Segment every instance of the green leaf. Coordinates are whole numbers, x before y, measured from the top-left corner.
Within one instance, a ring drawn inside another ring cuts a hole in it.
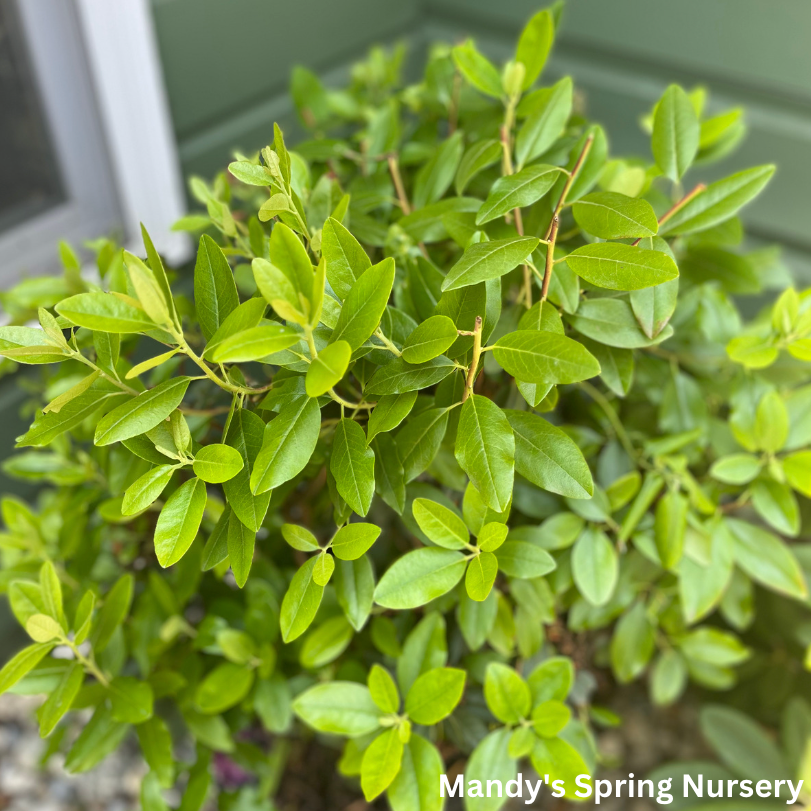
[[[346,561],[356,560],[368,551],[380,535],[382,529],[374,524],[362,523],[351,523],[340,528],[333,538],[331,547],[334,554],[338,559]]]
[[[595,341],[612,347],[632,349],[658,344],[673,334],[672,327],[668,326],[653,339],[648,338],[640,329],[630,305],[622,299],[608,298],[582,300],[575,314],[567,317],[570,323],[582,335]]]
[[[253,686],[255,672],[248,667],[230,662],[224,662],[208,673],[197,688],[194,698],[195,705],[200,712],[207,715],[217,715],[237,705],[245,699]]]
[[[770,391],[762,397],[757,407],[754,427],[755,439],[758,448],[770,453],[774,453],[782,449],[787,440],[789,431],[789,419],[787,410],[780,395],[775,391]]]
[[[533,729],[543,738],[554,738],[565,728],[571,717],[571,712],[568,706],[557,700],[549,700],[536,705],[532,712]]]
[[[667,325],[675,310],[677,302],[679,287],[677,278],[667,282],[644,289],[632,291],[629,298],[633,312],[640,327],[646,336],[651,339],[656,338]]]
[[[197,316],[204,336],[209,339],[215,334],[222,323],[239,305],[239,299],[232,271],[222,250],[209,235],[201,235],[194,271],[194,294]]]
[[[755,509],[760,516],[775,529],[782,534],[794,537],[800,532],[800,515],[797,500],[788,485],[777,482],[770,479],[763,479],[756,482],[752,489],[752,502]]]
[[[503,94],[501,78],[498,72],[491,62],[478,51],[472,41],[468,40],[467,42],[452,49],[452,56],[456,66],[469,83],[485,94],[497,99],[501,98]]]
[[[468,781],[478,780],[482,786],[481,795],[486,795],[487,780],[495,780],[503,785],[516,778],[517,766],[516,761],[509,756],[509,741],[512,731],[507,728],[500,728],[484,737],[474,749],[465,768],[464,779]],[[497,796],[497,792],[493,792],[490,797],[467,794],[464,801],[465,811],[498,811],[504,804],[504,799]]]
[[[593,482],[590,470],[578,445],[563,431],[535,414],[507,409],[505,413],[515,436],[515,467],[519,474],[540,488],[569,498],[584,499],[590,498],[593,493]]]
[[[688,673],[683,657],[673,648],[662,652],[652,667],[650,686],[651,698],[654,703],[660,706],[667,706],[676,701],[683,691],[687,681]]]
[[[354,633],[351,626],[344,616],[340,615],[329,619],[308,635],[301,650],[300,661],[302,666],[309,669],[319,669],[336,660],[346,649],[352,640]]]
[[[416,723],[424,725],[432,725],[438,723],[452,713],[461,699],[465,687],[466,672],[460,669],[444,667],[429,670],[419,676],[408,691],[405,704],[405,711],[409,718]]]
[[[533,707],[551,700],[564,701],[568,695],[574,682],[574,668],[570,659],[560,656],[546,659],[534,669],[528,678],[528,683],[531,689]]]
[[[516,52],[516,61],[524,65],[525,73],[522,87],[525,91],[534,83],[541,73],[546,62],[553,43],[555,30],[554,19],[549,9],[544,9],[533,16],[524,27],[518,42]]]
[[[491,662],[488,666],[485,674],[484,687],[484,696],[490,710],[496,718],[506,724],[517,724],[523,719],[529,717],[531,705],[531,694],[528,685],[514,669],[498,662]]]
[[[262,447],[258,454],[251,474],[250,483],[251,491],[255,494],[260,494],[275,488],[298,475],[305,467],[315,449],[321,426],[320,411],[317,400],[308,398],[298,398],[282,408],[277,417],[270,421],[265,427]]]
[[[660,235],[671,234],[689,234],[708,229],[736,214],[738,210],[760,193],[775,171],[775,165],[764,165],[739,172],[727,178],[710,184],[661,226]]]
[[[496,342],[493,355],[500,366],[518,380],[540,384],[574,383],[600,374],[600,368],[595,358],[582,345],[567,336],[536,330],[517,330],[502,337]]]
[[[336,560],[334,580],[337,600],[345,615],[354,629],[359,632],[364,626],[371,612],[373,606],[374,578],[370,561],[367,556],[363,556],[353,561]]]
[[[491,522],[483,526],[479,532],[477,540],[478,547],[483,551],[487,551],[491,552],[497,550],[506,540],[508,533],[507,525],[495,522]]]
[[[494,139],[482,139],[471,144],[460,161],[455,180],[455,189],[458,195],[462,195],[469,182],[484,169],[500,160],[503,154],[503,150],[500,142]]]
[[[538,739],[531,754],[531,763],[538,774],[549,775],[549,783],[553,785],[557,781],[562,781],[567,799],[576,800],[580,799],[574,794],[577,790],[577,776],[594,772],[586,764],[581,754],[571,744],[559,737],[554,738]]]
[[[79,735],[66,757],[65,767],[68,772],[73,774],[86,772],[92,769],[116,749],[130,729],[129,725],[120,723],[113,720],[110,710],[103,704],[97,707],[92,717]]]
[[[391,292],[395,274],[395,264],[393,258],[389,257],[370,268],[356,281],[346,298],[337,323],[330,338],[330,344],[340,340],[346,341],[353,351],[359,349],[377,328],[383,315]]]
[[[326,262],[326,275],[331,287],[341,300],[345,299],[352,287],[364,272],[372,266],[366,253],[352,234],[336,219],[330,217],[326,220],[322,233],[322,254]]]
[[[445,141],[441,142],[432,156],[421,168],[415,178],[412,196],[412,202],[415,209],[421,209],[430,204],[437,202],[446,192],[453,180],[460,162],[464,148],[464,134],[458,129],[448,137]]]
[[[173,565],[183,557],[197,535],[202,519],[207,497],[205,483],[196,477],[183,483],[167,500],[158,518],[155,529],[154,542],[158,561],[163,568]]]
[[[37,665],[55,646],[54,642],[48,641],[34,644],[23,649],[6,662],[0,671],[0,695],[6,692]]]
[[[80,294],[61,300],[55,307],[56,312],[77,326],[109,333],[129,333],[142,332],[156,328],[154,323],[135,300],[121,294],[111,293],[93,292]],[[0,337],[6,337],[1,332]]]
[[[340,381],[346,373],[352,354],[352,348],[346,341],[340,340],[325,347],[317,356],[308,367],[305,380],[306,393],[310,397],[318,397],[324,394]]]
[[[606,534],[600,530],[588,527],[581,535],[573,547],[571,563],[573,579],[582,596],[591,604],[595,606],[605,605],[613,594],[618,578],[618,563],[617,552]]]
[[[411,391],[400,394],[382,395],[371,412],[367,427],[368,440],[370,444],[376,435],[393,430],[406,418],[412,409],[417,399],[417,391]]]
[[[482,225],[503,216],[514,209],[527,207],[541,199],[555,184],[560,174],[560,167],[543,164],[537,164],[528,167],[514,174],[505,176],[496,180],[476,217],[476,225]],[[493,277],[489,275],[475,278],[474,282]],[[537,246],[537,242],[530,249],[529,253]],[[516,247],[516,253],[520,250]],[[526,258],[527,254],[520,258]]]
[[[458,515],[443,505],[425,498],[418,498],[413,501],[412,510],[415,519],[419,527],[431,541],[444,548],[460,550],[466,548],[470,541],[470,536],[466,526]]]
[[[115,632],[129,614],[134,592],[134,580],[132,574],[124,574],[105,595],[102,607],[91,637],[93,650],[97,654],[104,650]]]
[[[203,447],[195,455],[193,469],[196,476],[205,482],[212,483],[222,483],[234,477],[244,467],[244,462],[238,450],[225,444],[214,443]]]
[[[637,290],[661,284],[678,277],[678,269],[672,258],[663,252],[644,249],[619,243],[596,243],[578,248],[567,257],[567,263],[572,271],[585,280],[595,286],[614,290]]]
[[[287,523],[282,525],[281,532],[284,539],[293,549],[306,552],[319,551],[320,549],[317,539],[310,531],[303,527]]]
[[[314,276],[313,269],[309,256],[301,240],[292,229],[283,223],[278,223],[273,227],[269,244],[269,253],[270,263],[282,273],[294,291],[294,301],[297,306],[312,309]],[[302,297],[307,304],[301,303]]]
[[[706,627],[693,630],[679,641],[680,650],[688,659],[702,661],[722,667],[733,666],[740,664],[748,659],[751,654],[749,650],[733,635],[714,628]]]
[[[284,642],[288,643],[299,637],[308,628],[315,616],[321,603],[324,587],[314,583],[313,573],[318,559],[314,556],[304,563],[295,574],[286,593],[281,606],[280,619],[280,626]]]
[[[210,354],[211,360],[216,363],[236,363],[256,361],[297,344],[301,338],[300,334],[289,327],[273,323],[252,327],[222,339]]]
[[[613,192],[594,192],[575,202],[572,208],[575,220],[582,229],[594,236],[604,239],[613,239],[647,237],[655,235],[659,229],[656,214],[648,201]]]
[[[375,482],[376,491],[387,505],[401,516],[405,507],[406,493],[405,473],[397,445],[389,433],[374,438],[372,445],[376,457],[375,467],[376,471]]]
[[[372,699],[383,713],[397,713],[400,706],[400,697],[394,679],[387,670],[379,665],[374,664],[371,669],[367,680]]]
[[[404,749],[400,770],[388,790],[388,799],[393,811],[442,811],[443,801],[437,789],[444,766],[441,756],[435,746],[418,734],[413,734]]]
[[[675,568],[681,559],[684,546],[688,512],[688,499],[677,491],[670,491],[661,498],[657,504],[655,516],[655,540],[660,559],[664,568],[670,570]]]
[[[247,581],[254,555],[256,533],[240,521],[236,513],[232,511],[229,518],[227,541],[228,556],[233,574],[238,587],[243,588]]]
[[[94,443],[99,446],[107,445],[143,434],[163,422],[181,403],[190,382],[189,377],[176,377],[165,381],[110,411],[101,419],[96,427]]]
[[[727,518],[726,523],[734,538],[734,557],[737,564],[747,575],[757,582],[779,593],[802,600],[808,596],[808,590],[803,572],[790,548],[773,534],[750,523],[737,519]]]
[[[498,549],[496,553],[500,569],[509,576],[520,579],[530,579],[543,576],[554,570],[556,565],[554,560],[548,552],[532,543],[521,540],[506,540]]]
[[[799,451],[787,455],[783,460],[783,469],[789,484],[797,491],[811,498],[811,451]]]
[[[368,447],[365,434],[361,426],[353,420],[346,418],[340,420],[335,430],[332,455],[330,459],[330,470],[335,479],[338,491],[353,511],[364,517],[368,512],[374,495],[374,452]]]
[[[175,469],[174,465],[161,465],[154,468],[136,480],[125,492],[121,507],[122,515],[134,515],[146,509],[159,497],[170,481]]]
[[[57,620],[45,614],[33,614],[25,623],[26,632],[35,642],[46,643],[60,639],[64,636],[64,631]]]
[[[462,256],[450,270],[441,285],[443,291],[452,290],[470,286],[480,282],[501,277],[526,260],[539,243],[536,237],[518,237],[509,239],[496,240],[474,244],[467,248]]]
[[[112,716],[113,720],[123,723],[139,724],[149,720],[153,713],[153,691],[149,684],[132,677],[120,676],[112,680],[108,691],[110,696]]]
[[[364,753],[361,768],[361,787],[367,802],[373,800],[389,787],[399,771],[403,755],[403,743],[400,738],[398,729],[392,728],[387,730],[374,739]]]
[[[63,674],[53,690],[49,694],[46,700],[37,711],[37,716],[40,728],[40,736],[44,738],[48,736],[65,713],[69,710],[81,687],[84,679],[84,669],[80,663],[74,661],[65,669]]]
[[[145,776],[141,782],[140,793],[140,802],[142,811],[169,811],[169,807],[164,799],[159,779],[155,774],[150,772]]]
[[[335,558],[327,553],[326,551],[322,551],[315,559],[315,565],[313,569],[313,582],[318,586],[327,586],[335,567]]]
[[[720,759],[739,777],[748,778],[755,773],[759,779],[778,779],[787,777],[789,770],[779,749],[761,727],[753,720],[734,708],[715,705],[702,706],[699,719],[701,731]]]
[[[245,409],[236,409],[232,416],[225,440],[226,444],[238,451],[244,464],[237,474],[223,483],[223,489],[228,503],[240,521],[253,531],[257,533],[267,512],[271,495],[270,491],[255,496],[251,491],[250,480],[255,462],[263,443],[265,424],[259,416]]]
[[[259,325],[267,308],[267,303],[263,298],[255,297],[241,304],[228,315],[208,342],[203,353],[203,357],[210,360],[216,350],[222,342]]]
[[[692,163],[698,150],[700,134],[700,128],[697,114],[686,92],[678,85],[670,85],[657,105],[654,115],[651,145],[655,161],[665,176],[676,182],[680,180]]]
[[[399,609],[409,609],[424,605],[455,587],[464,574],[466,565],[465,557],[459,552],[437,548],[424,548],[408,552],[397,560],[384,574],[377,585],[374,596],[375,602],[386,608]]]
[[[420,675],[436,668],[442,667],[446,664],[448,656],[446,637],[446,624],[443,616],[435,611],[429,611],[408,634],[397,662],[397,677],[401,693],[406,694]]]
[[[175,772],[172,748],[172,738],[166,723],[158,716],[154,716],[147,721],[137,726],[136,731],[141,749],[145,760],[163,788],[170,788],[174,782]]]
[[[379,729],[379,720],[381,712],[374,702],[368,688],[364,685],[352,682],[334,681],[317,685],[300,694],[293,702],[294,712],[307,724],[320,732],[354,737],[371,733]]]
[[[466,571],[465,584],[467,594],[473,600],[480,602],[484,601],[489,595],[498,572],[499,564],[498,558],[491,552],[483,551],[471,560]]]
[[[426,470],[436,456],[447,429],[448,419],[448,408],[432,408],[422,412],[397,434],[396,445],[403,467],[405,481],[409,482]]]
[[[467,474],[487,505],[498,512],[503,512],[511,500],[514,475],[515,455],[515,442],[512,430],[503,411],[488,398],[474,394],[468,398],[462,406],[456,441],[455,454],[460,466]]]
[[[365,389],[366,394],[372,396],[379,396],[403,394],[430,387],[441,381],[453,372],[456,368],[453,361],[443,355],[421,364],[409,364],[403,357],[395,358],[377,369],[368,382]]]
[[[444,353],[456,340],[458,336],[457,329],[453,321],[445,315],[434,315],[423,322],[412,331],[406,340],[402,350],[402,357],[407,363],[414,364],[423,363],[431,360]]]
[[[539,89],[532,94],[535,100],[532,111],[518,130],[515,149],[517,162],[520,167],[549,150],[562,134],[567,121],[571,113],[573,100],[573,84],[570,77],[565,77],[550,88]]]
[[[648,617],[646,608],[642,602],[637,601],[621,618],[618,622],[612,638],[610,651],[612,667],[617,678],[622,683],[630,682],[644,670],[655,649],[655,638],[654,629]]]

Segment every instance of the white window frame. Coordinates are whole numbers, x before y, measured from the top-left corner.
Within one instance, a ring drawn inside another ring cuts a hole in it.
[[[171,224],[186,212],[183,184],[148,0],[15,0],[15,10],[22,25],[64,191],[64,201],[0,234],[0,286],[7,287],[22,278],[57,269],[57,241],[61,238],[78,245],[87,239],[118,232],[128,246],[141,253],[140,225],[143,221],[159,251],[173,264],[189,257],[190,246],[187,235],[171,231]]]

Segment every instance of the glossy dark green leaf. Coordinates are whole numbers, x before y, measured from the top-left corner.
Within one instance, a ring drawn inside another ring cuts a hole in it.
[[[239,299],[232,271],[222,250],[210,236],[204,234],[200,240],[194,272],[194,295],[198,318],[204,335],[208,340],[215,334],[222,323],[239,306]]]
[[[662,284],[678,277],[678,269],[672,258],[665,253],[640,248],[618,243],[596,243],[578,248],[567,256],[567,263],[572,271],[585,280],[595,286],[615,290],[636,290]]]
[[[476,216],[476,225],[482,225],[503,216],[514,209],[529,206],[541,199],[555,184],[560,173],[560,167],[543,164],[537,164],[528,167],[514,174],[500,178],[493,185],[487,198]]]

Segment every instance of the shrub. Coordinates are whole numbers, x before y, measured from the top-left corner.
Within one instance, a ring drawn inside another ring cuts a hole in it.
[[[144,230],[145,261],[104,239],[96,244],[99,278],[83,278],[73,251],[63,245],[64,277],[20,284],[3,298],[17,325],[37,315],[40,328],[20,325],[0,328],[5,363],[32,364],[38,410],[5,471],[43,484],[32,507],[11,496],[3,500],[2,581],[13,611],[33,641],[0,671],[0,690],[45,693],[38,723],[73,773],[92,769],[134,730],[150,770],[143,784],[144,808],[165,809],[162,789],[178,784],[184,811],[200,808],[209,789],[212,752],[227,756],[257,781],[238,791],[221,786],[220,806],[267,808],[295,735],[343,748],[338,768],[371,800],[386,791],[393,811],[439,809],[439,774],[464,762],[465,780],[513,779],[523,760],[574,790],[573,776],[596,771],[599,758],[592,726],[615,722],[609,708],[619,686],[645,677],[653,704],[672,705],[691,683],[774,724],[787,705],[783,752],[737,709],[710,707],[701,715],[705,734],[735,774],[768,754],[780,775],[799,770],[811,712],[799,697],[808,625],[806,576],[811,549],[796,542],[811,491],[811,299],[789,287],[750,323],[744,323],[735,299],[786,279],[773,250],[744,250],[738,211],[766,186],[774,167],[760,165],[710,183],[681,182],[731,151],[744,132],[739,109],[708,116],[704,91],[669,87],[645,121],[654,158],[610,158],[606,133],[583,117],[569,78],[535,89],[551,45],[556,17],[543,10],[528,22],[513,58],[500,71],[470,43],[432,49],[420,84],[399,85],[400,52],[374,51],[344,91],[327,90],[303,68],[293,73],[293,98],[313,137],[289,152],[279,128],[259,156],[239,156],[211,185],[194,178],[190,189],[207,212],[186,217],[177,227],[201,233],[192,282],[168,272]],[[466,800],[469,811],[500,807],[496,797]],[[196,757],[179,744],[194,739]]]

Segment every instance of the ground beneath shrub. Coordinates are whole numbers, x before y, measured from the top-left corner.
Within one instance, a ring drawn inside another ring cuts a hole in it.
[[[136,811],[139,807],[140,782],[146,770],[134,739],[128,739],[123,746],[90,774],[70,775],[63,770],[63,755],[55,754],[43,768],[40,764],[46,745],[38,736],[34,714],[41,701],[40,697],[24,697],[6,694],[0,700],[0,811]],[[697,731],[697,713],[691,704],[684,702],[668,710],[651,709],[642,690],[627,689],[610,708],[623,717],[623,727],[600,731],[598,737],[605,764],[599,776],[609,779],[624,779],[631,771],[639,778],[661,764],[676,760],[693,760],[706,754]],[[312,740],[294,742],[276,800],[277,811],[368,811],[387,808],[384,799],[369,805],[364,801],[356,786],[341,777],[336,768],[339,753]],[[648,800],[606,799],[599,806],[606,811],[648,811],[659,806]],[[511,801],[507,809],[531,808],[560,811],[574,806],[543,793],[533,805],[527,805],[521,800]],[[457,800],[449,800],[446,811],[460,811],[462,804]],[[165,797],[176,808],[180,798],[169,791]],[[524,767],[524,779],[535,779],[530,768]]]

